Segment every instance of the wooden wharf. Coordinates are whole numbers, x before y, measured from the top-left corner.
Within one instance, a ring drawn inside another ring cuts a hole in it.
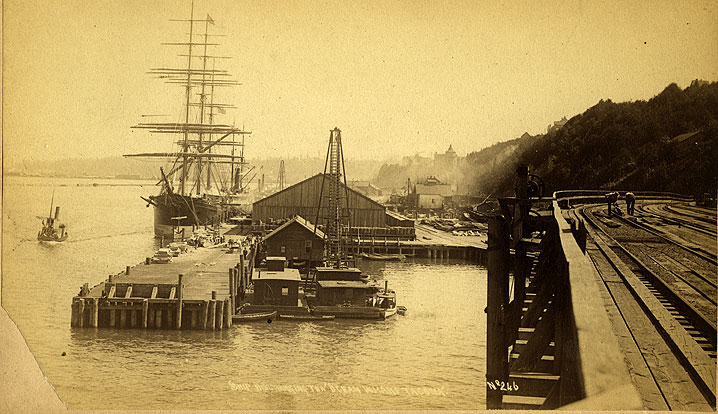
[[[375,237],[370,235],[357,237],[349,236],[345,242],[348,250],[358,256],[361,253],[375,253],[402,254],[412,257],[422,257],[437,260],[460,259],[485,264],[487,247],[486,238],[481,236],[456,236],[450,233],[438,230],[422,224],[418,224],[415,229],[416,235],[416,240],[406,240],[399,237],[381,236]]]
[[[486,365],[487,409],[658,410],[715,411],[716,361],[715,322],[704,327],[703,319],[693,314],[701,303],[689,300],[684,290],[659,286],[648,265],[620,250],[621,243],[600,232],[595,223],[584,222],[576,211],[565,209],[574,205],[605,206],[604,191],[559,191],[550,198],[531,198],[523,186],[517,186],[517,197],[500,199],[503,214],[489,222],[488,255]],[[636,192],[637,198],[645,200],[659,199],[685,202],[686,198],[680,195]],[[707,280],[715,279],[715,269],[698,267],[684,276],[700,271]],[[653,236],[644,248],[667,242]],[[519,168],[519,182],[527,181],[527,170]],[[631,245],[641,245],[643,239],[635,239]],[[700,259],[715,264],[714,252],[712,258]]]
[[[71,327],[158,329],[196,329],[217,330],[231,327],[232,319],[251,280],[257,248],[256,244],[246,244],[239,248],[229,249],[220,245],[204,248],[189,248],[188,252],[173,258],[173,262],[162,264],[152,264],[150,258],[134,266],[127,266],[124,272],[108,276],[106,280],[90,288],[87,283],[81,287],[79,294],[72,299]],[[244,255],[245,247],[248,253],[246,259]]]

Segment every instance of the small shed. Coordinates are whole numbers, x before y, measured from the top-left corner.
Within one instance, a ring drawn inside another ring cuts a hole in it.
[[[315,230],[314,225],[300,216],[297,216],[275,229],[263,238],[263,242],[266,247],[267,256],[282,256],[288,258],[291,262],[304,261],[321,261],[323,256],[324,241],[324,233],[318,229]]]
[[[411,219],[395,211],[388,210],[386,211],[387,219],[387,225],[391,227],[409,227],[414,228],[414,220]]]
[[[356,306],[366,306],[367,303],[378,289],[376,285],[366,282],[358,280],[323,280],[317,282],[317,300],[320,306],[331,306],[349,304]]]
[[[299,306],[299,284],[301,280],[298,269],[285,269],[281,271],[274,271],[258,269],[258,275],[253,279],[254,285],[254,290],[253,305],[268,305]]]

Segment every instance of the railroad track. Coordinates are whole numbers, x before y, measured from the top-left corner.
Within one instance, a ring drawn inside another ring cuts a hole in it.
[[[716,365],[716,274],[703,274],[700,270],[677,271],[677,267],[649,248],[638,250],[634,244],[629,249],[627,237],[616,239],[616,231],[599,218],[593,210],[601,208],[585,206],[576,209],[573,213],[586,219],[587,230],[598,249],[592,250],[590,254],[629,329],[637,331],[631,333],[658,390],[664,401],[660,402],[670,409],[699,409],[701,401],[694,401],[687,404],[682,396],[697,389],[711,408],[715,410]],[[678,386],[666,378],[677,370],[684,369],[689,375]],[[641,229],[652,242],[660,241],[652,231],[634,225],[634,231]],[[660,359],[655,361],[647,356],[657,354],[661,355]],[[684,250],[685,255],[696,254],[695,250]],[[676,241],[663,240],[666,245]],[[644,314],[638,315],[637,309],[642,309]],[[655,345],[660,341],[665,341],[664,345]],[[614,271],[617,276],[608,275]],[[629,220],[621,222],[631,224]],[[698,254],[699,260],[705,260]],[[690,380],[694,385],[686,384]],[[668,360],[669,354],[674,359]]]
[[[666,222],[683,226],[715,238],[717,234],[715,219],[711,220],[709,217],[702,215],[701,216],[687,213],[682,213],[668,205],[664,205],[658,210],[655,209],[656,204],[640,205],[637,209],[644,214],[657,218]]]
[[[690,243],[681,242],[675,238],[668,237],[665,233],[654,226],[645,222],[640,222],[620,216],[616,216],[615,218],[623,223],[633,227],[647,231],[673,245],[689,252],[714,265],[716,265],[716,253],[705,249],[701,246]]]

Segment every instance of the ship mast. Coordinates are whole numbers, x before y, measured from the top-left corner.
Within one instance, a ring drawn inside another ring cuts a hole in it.
[[[209,40],[210,36],[223,36],[209,33],[209,25],[215,23],[209,14],[203,19],[194,19],[194,8],[192,3],[190,18],[170,21],[189,23],[188,42],[163,43],[161,44],[187,47],[187,53],[178,55],[187,58],[185,66],[177,68],[165,67],[151,69],[148,73],[162,79],[169,84],[180,85],[185,89],[183,122],[175,123],[162,122],[152,123],[139,123],[131,128],[146,129],[152,133],[169,134],[182,134],[177,143],[181,151],[137,154],[128,154],[124,157],[160,158],[173,159],[175,163],[165,175],[169,178],[179,174],[180,185],[179,194],[183,196],[199,195],[210,190],[212,178],[218,179],[219,167],[233,168],[238,165],[241,171],[244,161],[242,148],[240,156],[235,155],[235,147],[242,147],[244,143],[244,136],[252,133],[234,126],[215,122],[215,115],[235,106],[230,104],[218,103],[214,96],[217,87],[225,87],[239,85],[226,70],[217,69],[216,60],[229,58],[208,53],[208,47],[220,45]],[[195,36],[194,31],[195,23],[205,22],[205,36]],[[206,167],[206,186],[202,188],[202,183],[205,179],[203,172]],[[238,141],[234,139],[237,134],[242,135],[242,140]],[[194,88],[198,88],[200,93],[193,95]],[[194,180],[194,185],[190,186],[187,180]],[[212,58],[211,70],[207,63]],[[192,166],[196,171],[189,171]],[[217,189],[222,194],[222,188]],[[201,63],[195,59],[201,59]]]
[[[186,85],[186,94],[185,117],[185,124],[189,124],[190,101],[191,89],[191,79],[192,57],[192,47],[193,25],[194,20],[193,18],[194,4],[192,1],[191,6],[191,12],[189,22],[190,26],[188,48],[187,78]],[[183,154],[182,173],[180,181],[180,194],[184,196],[185,194],[185,185],[188,171],[187,156]],[[183,151],[186,154],[188,151],[188,131],[186,128],[184,132]]]

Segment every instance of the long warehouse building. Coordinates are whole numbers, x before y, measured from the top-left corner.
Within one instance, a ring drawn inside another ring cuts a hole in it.
[[[298,215],[312,222],[316,221],[317,209],[322,189],[323,174],[320,173],[253,203],[252,219],[265,222],[281,219],[290,219]],[[354,227],[387,227],[387,215],[385,206],[350,188],[346,187],[342,184],[342,191],[346,190],[350,212],[349,217],[349,226]],[[327,214],[327,202],[325,198],[322,204],[322,212],[320,216],[319,223],[323,222]],[[328,191],[328,183],[325,183],[324,191],[326,196]]]

